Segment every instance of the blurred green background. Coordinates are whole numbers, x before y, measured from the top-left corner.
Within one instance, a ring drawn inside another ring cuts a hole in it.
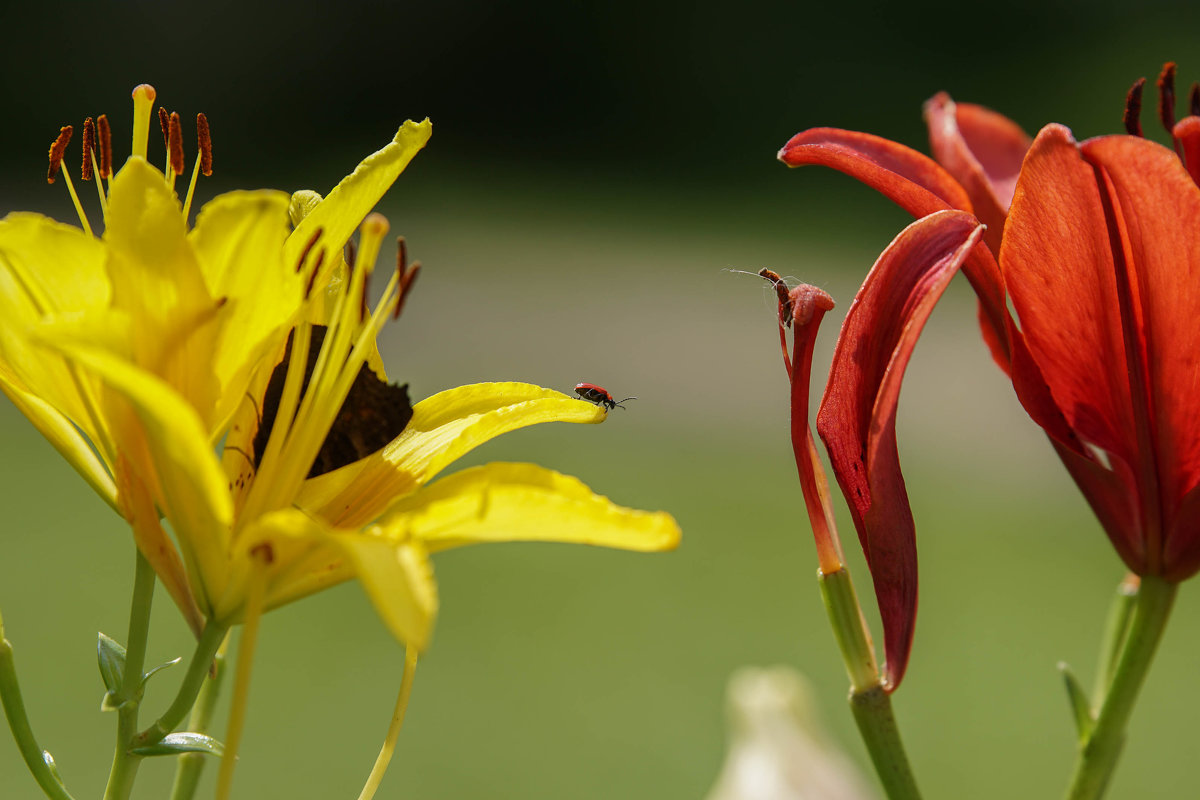
[[[0,210],[31,209],[73,219],[65,189],[44,184],[44,154],[59,126],[107,111],[119,149],[127,142],[131,87],[150,81],[169,110],[208,113],[215,137],[216,175],[198,188],[201,201],[230,188],[328,189],[408,118],[432,117],[435,134],[380,207],[426,268],[402,319],[383,334],[388,369],[420,396],[478,380],[518,379],[566,390],[582,379],[640,398],[599,426],[554,426],[510,434],[466,461],[530,460],[576,475],[621,504],[673,512],[685,533],[678,553],[648,556],[557,546],[513,545],[455,551],[436,558],[443,610],[381,798],[702,798],[726,751],[723,685],[738,665],[791,664],[815,682],[830,731],[856,760],[866,762],[844,703],[846,683],[816,592],[814,556],[787,438],[788,409],[769,292],[758,279],[729,272],[764,267],[825,287],[840,304],[826,326],[822,362],[827,365],[836,325],[872,260],[908,219],[881,198],[832,172],[784,169],[773,154],[794,132],[820,124],[867,130],[925,148],[919,104],[939,89],[1007,112],[1030,131],[1059,120],[1083,137],[1117,130],[1128,84],[1175,58],[1185,83],[1200,75],[1196,5],[1042,2],[999,5],[714,3],[340,3],[321,6],[5,4]],[[1089,685],[1104,614],[1123,569],[1090,513],[980,344],[969,287],[954,282],[916,352],[901,404],[900,443],[921,542],[921,612],[909,674],[895,701],[910,755],[928,797],[1057,797],[1067,777],[1074,738],[1056,661],[1068,660]],[[38,735],[78,798],[99,796],[111,756],[114,719],[97,711],[102,691],[93,657],[96,630],[124,637],[132,560],[127,530],[6,401],[0,407],[0,499],[9,514],[0,543],[0,603]],[[355,797],[371,765],[391,711],[403,656],[354,584],[272,613],[264,625],[235,792],[238,797]],[[1111,798],[1194,796],[1200,601],[1187,585],[1136,714]],[[189,639],[161,591],[149,651],[153,661],[190,653]],[[0,797],[38,796],[6,734],[0,738]],[[146,764],[135,797],[162,797],[171,777],[167,763]],[[179,676],[168,673],[151,683],[148,708],[165,706]],[[862,593],[869,583],[857,553],[852,553]]]

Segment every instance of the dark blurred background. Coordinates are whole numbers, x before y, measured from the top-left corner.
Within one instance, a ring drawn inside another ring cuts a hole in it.
[[[1200,7],[1193,3],[828,4],[742,3],[340,3],[322,4],[6,4],[1,11],[0,213],[23,208],[74,219],[64,187],[44,183],[45,153],[59,126],[108,112],[119,158],[127,154],[132,86],[149,81],[167,109],[211,119],[217,173],[198,187],[198,203],[231,188],[329,189],[408,118],[432,118],[435,134],[380,206],[427,267],[402,319],[383,334],[388,369],[421,396],[473,380],[522,379],[565,390],[584,379],[638,399],[597,428],[556,425],[493,441],[464,463],[527,459],[571,473],[624,505],[671,510],[685,531],[679,552],[654,557],[531,544],[469,549],[437,557],[443,608],[432,648],[423,662],[397,756],[379,798],[703,798],[726,750],[722,687],[740,664],[789,663],[813,680],[831,733],[860,764],[866,761],[843,701],[847,685],[816,594],[812,548],[787,441],[786,387],[775,341],[773,301],[757,279],[728,272],[765,267],[824,287],[840,302],[823,338],[826,364],[838,321],[875,256],[908,220],[883,199],[831,171],[784,169],[773,155],[794,132],[820,124],[867,130],[926,149],[920,103],[939,90],[1004,111],[1032,133],[1050,120],[1069,124],[1080,138],[1119,130],[1125,90],[1174,58],[1184,87],[1200,76]],[[922,548],[922,606],[912,664],[896,703],[914,765],[930,797],[1052,796],[1064,785],[1074,747],[1056,661],[1067,659],[1089,684],[1107,603],[1123,572],[1094,519],[980,345],[969,288],[955,282],[916,351],[901,407],[900,440]],[[107,770],[115,720],[96,711],[102,690],[92,662],[96,629],[123,638],[132,561],[126,529],[6,401],[0,408],[0,501],[9,512],[0,543],[0,604],[36,729],[77,797],[98,796]],[[355,586],[344,586],[273,613],[266,619],[235,792],[241,796],[354,797],[368,771],[389,717],[403,657]],[[1194,587],[1185,586],[1114,782],[1111,798],[1181,797],[1195,792],[1195,675],[1200,656]],[[191,647],[167,598],[159,593],[150,657],[185,655]],[[0,796],[36,797],[13,746],[0,736]],[[164,796],[169,765],[146,764],[136,797]],[[150,686],[147,717],[167,702],[179,678],[168,671]],[[852,552],[861,591],[870,599],[861,559]]]

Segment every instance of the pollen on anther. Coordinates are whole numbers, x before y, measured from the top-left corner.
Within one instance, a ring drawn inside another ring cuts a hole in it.
[[[73,134],[73,126],[68,125],[61,128],[60,132],[49,150],[49,166],[47,174],[47,183],[53,183],[61,166],[65,151]]]
[[[1143,132],[1140,119],[1143,92],[1146,80],[1140,77],[1132,86],[1127,94],[1123,119],[1124,127],[1129,135],[1143,137]]]
[[[1175,62],[1167,62],[1164,66],[1157,81],[1157,85],[1159,92],[1159,103],[1158,107],[1160,120],[1168,133],[1172,133],[1175,123],[1175,89],[1174,89],[1176,66]]]
[[[111,129],[106,115],[100,115],[97,120],[97,127],[99,150],[99,157],[100,177],[105,179],[112,178],[112,154]]]
[[[170,116],[165,108],[160,106],[157,111],[163,138],[164,144],[168,151],[170,147],[169,139]]]
[[[95,124],[93,118],[89,117],[85,120],[82,141],[83,149],[83,153],[81,165],[81,178],[85,181],[91,181],[93,177],[93,156],[95,149]]]
[[[793,312],[792,299],[785,281],[775,271],[763,267],[758,274],[769,282],[776,291],[778,302],[778,311],[781,324],[789,328],[792,324]]]
[[[200,156],[200,166],[202,174],[206,176],[212,176],[212,147],[210,129],[206,115],[202,112],[197,114],[197,130],[198,148]]]
[[[181,119],[177,112],[172,112],[169,117],[168,128],[168,150],[171,169],[177,175],[182,174],[184,167],[184,156],[182,140]]]

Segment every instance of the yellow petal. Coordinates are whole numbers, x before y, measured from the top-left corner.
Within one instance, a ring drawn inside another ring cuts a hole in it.
[[[116,487],[110,474],[76,426],[68,419],[43,400],[35,395],[20,389],[0,374],[0,388],[48,441],[66,458],[71,465],[100,496],[106,503],[119,512]]]
[[[227,301],[213,365],[221,390],[221,399],[212,421],[212,433],[223,432],[237,407],[244,402],[250,376],[262,359],[280,349],[303,301],[305,276],[297,273],[294,264],[284,264],[283,247],[289,231],[288,196],[278,191],[224,193],[201,209],[190,238],[211,295]]]
[[[0,321],[0,371],[11,386],[42,400],[82,429],[102,451],[107,447],[103,420],[94,419],[84,395],[89,389],[79,384],[64,362],[59,358],[32,344],[27,330],[48,317],[62,317],[107,308],[111,294],[105,266],[106,251],[102,243],[77,229],[35,214],[11,214],[0,222]]]
[[[457,472],[390,506],[379,525],[397,537],[417,539],[426,543],[432,552],[474,543],[510,541],[536,541],[574,543],[641,551],[671,550],[679,544],[680,530],[674,519],[664,512],[648,512],[618,506],[605,497],[595,494],[578,479],[532,464],[494,463]]]
[[[160,376],[184,396],[208,424],[212,419],[219,390],[214,371],[213,359],[220,302],[209,293],[187,233],[178,199],[161,174],[142,159],[132,157],[112,181],[107,210],[105,239],[109,246],[107,268],[113,288],[113,308],[126,312],[133,321],[130,351],[136,363]]]
[[[419,650],[427,648],[438,606],[436,585],[426,550],[421,543],[412,541],[396,542],[372,529],[362,532],[345,532],[336,534],[335,539],[352,565],[369,598],[387,627],[398,640]]]
[[[324,230],[321,241],[338,255],[342,246],[415,155],[428,141],[433,128],[427,119],[420,123],[408,121],[398,130],[392,142],[360,163],[353,173],[344,179],[320,203],[307,205],[311,209],[298,225],[288,241],[284,261],[294,265],[318,228]],[[304,197],[312,199],[311,193],[306,193]]]
[[[607,412],[595,405],[548,389],[525,383],[504,382],[467,385],[442,392],[415,404],[413,418],[401,435],[377,454],[305,483],[298,505],[316,512],[336,527],[358,527],[376,518],[391,501],[410,493],[467,452],[497,436],[527,426],[548,422],[598,423],[604,420]]]
[[[228,486],[209,442],[207,431],[192,407],[180,395],[158,377],[84,341],[62,338],[45,342],[107,384],[111,391],[108,416],[112,423],[112,435],[119,451],[126,455],[139,476],[151,490],[158,505],[172,525],[185,561],[193,572],[193,588],[203,608],[213,592],[220,592],[225,578],[232,508]]]

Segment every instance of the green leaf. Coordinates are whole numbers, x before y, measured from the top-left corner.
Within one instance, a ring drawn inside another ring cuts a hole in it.
[[[101,632],[98,636],[98,662],[104,685],[109,693],[115,693],[120,687],[125,667],[126,649],[117,642]]]
[[[156,744],[131,749],[132,753],[142,756],[177,755],[192,752],[204,753],[220,757],[223,753],[224,747],[221,742],[207,735],[191,732],[170,733]]]
[[[143,676],[142,681],[143,685],[154,675],[158,672],[181,662],[183,657],[176,657],[176,658],[164,663],[160,664],[146,672]]]
[[[1095,719],[1092,715],[1089,701],[1084,690],[1065,662],[1059,662],[1058,667],[1064,678],[1069,700],[1074,714],[1079,742],[1084,742],[1088,739],[1095,724]]]

